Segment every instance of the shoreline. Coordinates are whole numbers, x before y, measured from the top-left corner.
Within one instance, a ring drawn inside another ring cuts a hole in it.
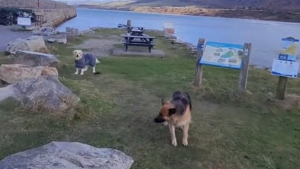
[[[193,13],[185,12],[190,8],[186,7],[146,7],[128,8],[106,7],[96,6],[82,5],[79,5],[74,8],[89,9],[109,10],[112,11],[123,11],[141,13],[159,14],[174,15],[185,16],[189,16],[216,17],[224,18],[241,19],[258,20],[265,21],[271,21],[289,23],[300,23],[300,13],[293,13],[278,11],[255,10],[251,11],[252,10],[237,10],[213,9],[209,9],[208,8],[206,12],[201,12],[202,8],[194,8],[200,10],[200,12]],[[185,11],[184,13],[180,13],[180,9]],[[266,14],[269,13],[271,14]]]

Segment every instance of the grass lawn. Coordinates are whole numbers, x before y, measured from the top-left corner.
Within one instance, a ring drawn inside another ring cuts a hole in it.
[[[0,105],[0,159],[14,153],[45,144],[53,140],[60,141],[77,141],[99,147],[108,147],[120,150],[131,156],[135,160],[132,169],[234,169],[293,169],[300,168],[300,120],[299,105],[289,102],[282,103],[273,98],[278,79],[272,76],[267,71],[251,69],[249,73],[248,84],[248,90],[252,93],[242,98],[236,95],[239,72],[235,70],[211,67],[204,67],[204,83],[201,89],[196,89],[191,86],[195,69],[195,58],[182,46],[173,46],[160,36],[156,41],[156,48],[164,50],[167,54],[166,58],[134,57],[114,56],[102,59],[98,69],[102,71],[102,75],[93,75],[90,70],[84,76],[74,75],[74,66],[71,54],[72,50],[62,45],[56,46],[59,58],[64,65],[59,69],[60,81],[73,90],[81,99],[86,110],[80,117],[73,120],[69,120],[40,112],[28,112],[20,111],[18,104],[11,100],[7,100]],[[153,119],[158,113],[161,103],[161,98],[169,98],[174,90],[183,90],[189,92],[192,98],[194,108],[193,112],[193,120],[189,132],[189,147],[181,146],[182,131],[176,131],[179,147],[171,147],[168,128],[154,123]],[[288,93],[300,95],[300,80],[289,80],[288,87]],[[97,31],[98,34],[120,34],[119,30],[108,30]],[[283,109],[282,104],[291,104],[287,109]],[[0,57],[0,64],[8,61]]]

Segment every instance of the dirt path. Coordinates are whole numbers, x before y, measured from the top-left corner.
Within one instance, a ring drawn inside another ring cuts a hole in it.
[[[96,56],[99,58],[104,57],[109,57],[111,54],[115,44],[120,44],[120,37],[116,36],[103,37],[98,35],[99,36],[96,36],[92,39],[90,39],[86,41],[81,44],[70,47],[76,49],[81,49],[85,52],[87,52]]]

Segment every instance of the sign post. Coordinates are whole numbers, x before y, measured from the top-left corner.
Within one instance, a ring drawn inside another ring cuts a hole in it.
[[[173,24],[174,23],[168,22],[164,23],[164,25],[163,30],[164,34],[171,34],[171,35],[175,34],[175,30]]]
[[[206,39],[201,38],[198,40],[197,49],[197,54],[198,58],[197,56],[196,67],[196,72],[193,84],[196,87],[200,87],[202,82],[202,80],[203,68],[201,64],[199,64],[201,59],[203,55],[205,40]]]
[[[242,62],[241,70],[240,73],[238,89],[239,94],[244,94],[246,93],[247,81],[248,77],[249,63],[250,59],[249,61],[251,48],[251,44],[249,43],[245,43],[243,51]]]
[[[200,87],[202,82],[203,66],[206,65],[236,69],[240,70],[240,76],[238,86],[238,93],[242,94],[246,93],[247,80],[248,76],[249,62],[250,58],[251,44],[246,42],[244,45],[213,42],[205,42],[205,39],[199,39],[197,47],[198,51],[198,56],[196,64],[196,71],[193,85],[196,87]]]
[[[286,85],[289,77],[290,78],[297,78],[298,74],[299,66],[299,62],[296,61],[296,59],[298,47],[299,40],[296,39],[291,37],[287,37],[289,38],[283,38],[282,40],[282,44],[283,48],[280,52],[278,58],[273,60],[272,73],[273,76],[279,76],[279,79],[276,92],[276,98],[280,100],[284,100],[286,91]]]

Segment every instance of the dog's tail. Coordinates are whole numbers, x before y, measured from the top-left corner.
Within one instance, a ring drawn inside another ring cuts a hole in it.
[[[101,63],[96,57],[96,61],[97,65],[99,63]]]
[[[190,110],[192,110],[192,102],[190,96],[186,91],[185,93],[187,97],[188,97],[189,101]]]

